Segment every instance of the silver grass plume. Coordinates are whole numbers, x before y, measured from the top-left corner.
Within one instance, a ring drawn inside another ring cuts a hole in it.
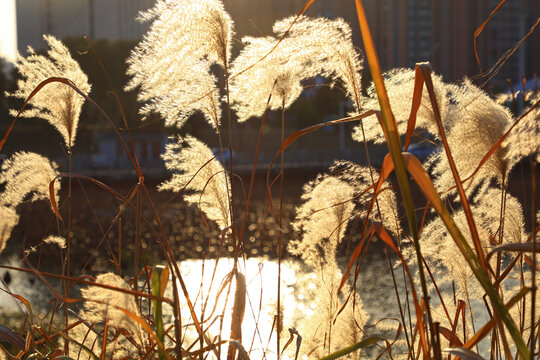
[[[7,206],[0,205],[0,254],[4,250],[6,243],[10,236],[13,229],[17,224],[19,220],[19,217],[16,212],[15,209]]]
[[[361,105],[361,81],[362,61],[352,42],[352,32],[349,24],[340,18],[330,20],[322,17],[314,18],[299,16],[285,38],[296,49],[291,55],[296,63],[301,64],[309,73],[316,74],[335,80],[339,79],[343,84],[346,94],[352,101],[358,112]],[[276,38],[282,38],[296,16],[291,16],[275,23],[273,28]]]
[[[337,247],[343,236],[354,208],[352,201],[354,188],[347,183],[332,176],[326,176],[321,179],[311,182],[304,186],[302,198],[304,202],[297,210],[296,220],[293,225],[299,231],[303,232],[302,240],[292,240],[289,245],[289,252],[301,256],[306,263],[315,266],[319,266],[319,262],[334,263]]]
[[[167,125],[181,127],[189,116],[197,111],[201,111],[211,126],[217,128],[220,123],[221,113],[217,80],[210,70],[211,65],[217,64],[227,73],[230,56],[231,42],[233,34],[233,23],[220,0],[197,1],[193,0],[159,0],[154,7],[140,15],[141,21],[153,21],[148,32],[133,51],[128,61],[129,66],[127,74],[133,76],[125,88],[129,90],[139,87],[138,100],[145,103],[140,113],[146,117],[153,112],[158,112],[164,117]]]
[[[415,75],[415,71],[411,69],[393,69],[383,75],[385,84],[388,94],[392,111],[398,124],[398,130],[401,135],[405,134],[411,110],[414,90]],[[424,85],[422,93],[421,101],[416,120],[416,127],[424,129],[437,138],[439,137],[439,132],[428,91]],[[449,100],[447,96],[447,89],[440,76],[433,74],[432,77],[435,95],[445,130],[449,129],[454,119],[448,116],[449,108]],[[381,128],[376,116],[370,116],[364,120],[364,130],[367,141],[373,141],[376,143],[383,143],[385,139]],[[364,99],[364,109],[369,110],[379,110],[379,105],[373,84],[368,90],[368,98]],[[359,142],[363,141],[362,131],[358,125],[354,130],[353,139]]]
[[[84,306],[84,310],[80,313],[80,317],[87,321],[99,323],[103,321],[107,316],[109,325],[118,329],[126,329],[136,342],[138,347],[142,347],[144,339],[142,327],[134,320],[127,316],[125,312],[119,309],[125,310],[141,318],[141,314],[133,295],[128,294],[110,289],[107,289],[95,286],[90,286],[81,290],[82,297],[85,299]],[[121,289],[130,290],[129,286],[122,278],[115,274],[111,273],[105,273],[97,276],[95,282],[101,284],[107,285]],[[120,349],[131,346],[130,342],[121,336],[115,340],[122,343],[117,347]],[[131,349],[131,356],[135,355],[133,349]],[[116,348],[115,344],[112,344],[111,348]],[[114,354],[115,358],[119,358],[118,354]]]
[[[353,213],[353,217],[364,219],[367,215],[368,206],[373,196],[374,190],[364,191],[372,184],[371,177],[377,182],[379,175],[376,170],[347,161],[337,161],[329,168],[329,173],[334,176],[347,183],[354,188],[354,198],[355,210]],[[400,221],[395,192],[390,182],[386,179],[377,197],[377,201],[374,205],[370,213],[369,218],[383,224],[383,226],[395,236],[398,237],[400,232]]]
[[[177,173],[173,174],[171,179],[160,184],[158,190],[169,190],[177,192],[184,191],[189,192],[184,195],[184,200],[199,207],[209,219],[217,223],[221,230],[231,225],[228,196],[229,182],[222,164],[215,158],[212,152],[205,144],[193,137],[186,136],[168,144],[162,157],[165,162],[166,168]]]
[[[472,174],[484,156],[497,141],[501,138],[512,123],[511,113],[505,108],[497,103],[484,92],[466,79],[460,86],[453,86],[453,97],[455,104],[451,108],[449,116],[456,119],[446,134],[451,152],[461,179],[465,179]],[[484,180],[495,179],[499,182],[506,177],[511,169],[511,164],[507,161],[504,148],[499,148],[489,159],[478,172],[473,179],[466,183],[466,189],[471,190]],[[444,191],[455,185],[454,178],[450,170],[446,154],[440,151],[429,161],[435,165],[434,172],[437,177],[435,183],[440,191]]]
[[[440,279],[439,285],[456,281],[459,294],[464,299],[470,300],[475,299],[480,301],[484,292],[472,272],[441,219],[437,217],[425,226],[420,239],[424,257],[433,271],[436,278]],[[471,211],[475,214],[477,228],[481,244],[484,249],[490,249],[498,239],[500,219],[501,198],[500,189],[491,188],[478,195],[471,207]],[[509,194],[506,194],[505,229],[502,244],[526,242],[527,237],[524,231],[524,221],[520,202]],[[461,209],[454,212],[452,217],[464,235],[470,246],[473,247],[465,215]],[[414,250],[406,247],[403,252],[412,259],[414,258]],[[490,259],[491,268],[496,269],[496,255]]]
[[[88,94],[91,89],[87,76],[82,71],[79,65],[71,56],[69,51],[61,42],[51,35],[44,35],[45,42],[50,46],[46,56],[36,54],[32,48],[28,49],[30,55],[26,58],[19,56],[16,68],[22,77],[17,83],[18,89],[14,92],[6,95],[17,98],[26,99],[35,88],[43,81],[51,77],[62,77],[71,80],[83,94]],[[31,107],[24,111],[21,116],[31,118],[38,117],[46,120],[57,129],[64,139],[66,146],[70,149],[74,143],[81,109],[85,99],[66,84],[54,82],[45,86],[33,97],[29,103]],[[11,110],[11,115],[16,116],[17,111]]]
[[[297,99],[303,89],[301,81],[320,75],[333,79],[341,79],[349,96],[359,104],[361,83],[360,77],[362,66],[360,57],[352,44],[350,26],[341,19],[312,18],[300,16],[285,38],[285,32],[296,17],[290,17],[279,21],[274,24],[275,37],[244,38],[243,42],[247,44],[238,57],[234,61],[231,73],[235,75],[231,84],[231,98],[234,102],[240,121],[244,121],[253,116],[260,116],[264,113],[268,96],[272,93],[272,98],[269,105],[270,109],[287,108]]]
[[[262,37],[258,38],[244,37],[243,41],[246,45],[238,57],[234,60],[231,70],[232,74],[239,74],[232,79],[230,86],[230,98],[237,113],[239,122],[245,121],[251,117],[255,117],[263,115],[269,95],[273,94],[268,108],[275,110],[289,107],[298,97],[303,90],[301,81],[312,76],[297,60],[293,54],[299,50],[296,46],[292,47],[291,41],[284,40],[271,52],[278,40],[272,37]],[[260,61],[267,53],[265,59]]]
[[[538,106],[529,113],[530,107],[524,109],[522,113],[523,115],[529,112],[510,133],[508,137],[503,141],[502,146],[505,150],[505,157],[510,164],[511,167],[525,157],[531,155],[535,155],[535,161],[540,163],[540,106]],[[537,95],[531,98],[532,105],[540,100],[540,95]]]
[[[31,195],[31,201],[49,198],[49,183],[58,176],[57,166],[54,162],[50,162],[47,158],[35,153],[25,152],[18,152],[8,159],[2,164],[0,176],[0,184],[6,184],[0,200],[0,205],[14,208],[22,202],[29,195]],[[60,186],[60,182],[55,182],[55,197],[58,198],[58,193]]]
[[[344,312],[337,316],[344,299],[339,296],[337,291],[342,275],[337,262],[337,247],[344,235],[349,221],[353,214],[354,206],[351,200],[354,195],[355,189],[345,181],[330,175],[324,175],[304,186],[303,203],[297,210],[297,216],[294,225],[296,229],[302,232],[302,240],[292,240],[289,246],[289,252],[301,256],[305,263],[313,267],[316,276],[314,280],[316,284],[314,293],[309,295],[316,305],[316,310],[312,316],[300,325],[300,332],[303,336],[302,353],[320,357],[345,346],[360,337],[364,325],[368,318],[367,314],[363,310],[361,299],[356,293],[349,300]],[[348,294],[351,290],[346,285],[342,292]]]
[[[53,235],[51,235],[49,236],[43,240],[44,243],[53,245],[53,244],[58,246],[59,248],[64,249],[66,248],[66,241],[64,237]]]

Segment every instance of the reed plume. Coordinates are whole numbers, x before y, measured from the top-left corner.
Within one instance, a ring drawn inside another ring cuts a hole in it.
[[[301,256],[304,261],[313,266],[318,266],[323,262],[327,263],[335,261],[337,246],[342,239],[354,208],[352,201],[355,188],[333,176],[326,176],[309,183],[304,186],[302,198],[304,202],[302,206],[298,208],[294,227],[303,233],[302,240],[292,240],[289,246],[289,252]]]
[[[19,152],[3,162],[0,175],[0,184],[6,184],[0,200],[0,204],[14,208],[24,201],[29,196],[31,201],[49,198],[49,183],[58,176],[57,165],[39,154],[27,152]],[[60,182],[55,182],[54,192],[57,199],[60,186]]]
[[[14,209],[10,207],[1,205],[0,206],[0,254],[4,250],[6,243],[10,236],[13,229],[18,223],[19,217]]]
[[[237,112],[239,122],[245,121],[251,117],[262,116],[265,111],[268,97],[273,94],[268,107],[274,110],[289,107],[298,97],[303,89],[301,81],[312,76],[293,55],[297,48],[292,46],[291,42],[287,40],[282,41],[274,50],[270,52],[276,45],[278,40],[272,37],[246,37],[242,39],[246,46],[232,64],[231,73],[238,74],[231,79],[230,90],[230,99],[234,103],[233,108]]]
[[[505,108],[498,104],[484,92],[466,79],[461,85],[452,87],[454,104],[451,108],[449,115],[456,119],[446,133],[451,152],[461,179],[465,179],[472,174],[484,156],[503,135],[512,123],[511,113]],[[506,178],[512,166],[505,157],[505,149],[499,148],[489,159],[486,163],[466,185],[466,190],[471,191],[484,180],[495,179],[500,183]],[[455,180],[450,170],[446,154],[439,152],[430,160],[434,167],[434,172],[436,177],[435,184],[441,192],[454,186]]]
[[[193,0],[185,1],[176,0],[172,1],[159,0],[154,7],[140,15],[140,21],[153,21],[149,31],[133,51],[128,61],[128,75],[133,76],[126,87],[128,91],[139,87],[138,100],[146,104],[139,111],[146,118],[151,112],[159,112],[165,119],[166,125],[181,127],[190,115],[200,110],[213,128],[219,127],[221,115],[219,92],[216,78],[210,69],[214,63],[226,72],[231,54],[231,42],[233,34],[233,23],[220,0],[211,0],[202,2]]]
[[[339,17],[331,20],[323,17],[313,18],[305,16],[299,16],[285,38],[292,44],[295,44],[296,50],[291,56],[297,58],[296,62],[301,63],[310,73],[320,75],[330,79],[342,81],[346,94],[352,101],[358,112],[361,105],[361,81],[362,61],[352,42],[352,33],[349,24]],[[296,17],[292,16],[274,23],[273,30],[277,38],[283,37]]]
[[[423,255],[430,266],[433,270],[439,284],[450,283],[455,280],[457,284],[458,294],[469,300],[473,299],[481,300],[484,293],[454,241],[440,218],[436,218],[427,224],[424,229],[420,240],[423,251]],[[471,206],[471,210],[475,216],[477,228],[482,247],[487,250],[498,243],[496,240],[500,231],[500,220],[501,198],[500,189],[490,188],[476,196],[475,201]],[[518,200],[510,194],[506,194],[505,207],[504,231],[502,240],[502,244],[519,243],[526,241],[527,236],[524,230],[524,220],[521,206]],[[473,246],[468,230],[468,226],[464,212],[460,209],[454,212],[453,217],[458,226],[466,236],[466,240]],[[490,264],[493,269],[497,268],[497,257],[491,257]],[[412,249],[404,249],[405,253],[413,257]]]
[[[78,315],[82,318],[91,323],[100,323],[107,317],[108,327],[113,327],[119,330],[125,329],[128,333],[127,336],[117,336],[113,344],[109,344],[108,348],[116,350],[110,351],[115,358],[121,358],[125,356],[136,356],[138,350],[135,348],[142,349],[144,342],[144,335],[141,326],[132,318],[125,313],[126,311],[138,317],[142,316],[133,295],[109,289],[94,286],[90,286],[81,290],[82,297],[85,299],[84,306],[84,310]],[[121,289],[130,290],[129,286],[122,278],[115,274],[111,273],[104,273],[97,276],[95,282]],[[127,337],[133,338],[134,342],[129,341]]]
[[[316,312],[300,326],[300,332],[304,338],[303,353],[319,357],[350,344],[351,339],[358,339],[368,316],[363,310],[360,297],[354,291],[343,311],[338,317],[338,312],[344,301],[337,291],[342,275],[337,262],[337,248],[343,237],[349,221],[353,214],[354,206],[352,200],[355,190],[350,184],[331,175],[324,175],[304,186],[303,203],[297,210],[296,220],[294,226],[302,235],[302,240],[294,240],[289,243],[289,252],[300,256],[304,262],[313,268],[316,276],[314,280],[316,290],[308,294],[316,306]],[[349,293],[351,289],[346,286],[342,293]]]
[[[43,240],[44,243],[49,244],[54,244],[58,246],[59,248],[64,249],[66,248],[66,241],[64,237],[53,235],[51,235],[49,236]]]
[[[191,204],[196,204],[207,218],[217,223],[221,230],[231,225],[231,218],[229,209],[228,192],[229,183],[226,177],[228,176],[220,162],[215,158],[213,153],[205,144],[193,137],[187,136],[183,138],[178,138],[176,142],[172,142],[167,145],[165,152],[162,156],[167,169],[177,172],[173,174],[171,179],[160,184],[158,190],[169,190],[177,192],[191,192],[184,195],[184,200]]]
[[[29,56],[25,58],[19,55],[16,67],[22,78],[17,83],[18,88],[15,92],[6,94],[14,98],[26,99],[35,88],[43,81],[51,77],[62,77],[71,80],[82,93],[87,94],[92,90],[87,77],[82,71],[79,65],[71,56],[69,51],[61,42],[51,35],[42,36],[50,47],[46,56],[36,54],[32,48],[28,47]],[[23,112],[21,116],[29,118],[41,118],[46,120],[57,129],[62,136],[67,147],[71,148],[74,144],[79,118],[84,101],[83,97],[78,94],[70,87],[64,84],[55,82],[46,85],[30,100],[31,107]],[[18,114],[16,110],[9,111],[14,116]]]
[[[528,107],[524,109],[519,117],[524,116],[524,117],[510,133],[508,137],[503,141],[502,146],[505,151],[505,159],[509,162],[511,167],[522,159],[527,156],[534,155],[536,162],[540,162],[540,126],[539,122],[540,116],[540,106],[536,106],[536,108],[532,109]],[[531,96],[531,103],[534,104],[540,101],[540,95]]]

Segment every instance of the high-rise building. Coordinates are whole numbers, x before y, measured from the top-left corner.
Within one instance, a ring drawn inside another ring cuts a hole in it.
[[[538,19],[540,12],[540,2],[536,0],[516,0],[506,2],[490,21],[477,39],[481,71],[474,53],[474,32],[489,16],[501,0],[484,0],[480,1],[460,0],[363,0],[365,10],[382,66],[385,70],[397,67],[413,67],[416,62],[430,61],[435,71],[451,82],[466,76],[475,76],[495,65],[505,52],[521,39]],[[139,11],[150,8],[157,0],[16,0],[17,11],[18,50],[24,52],[28,44],[38,49],[43,46],[42,33],[50,33],[60,38],[87,35],[92,38],[123,39],[136,39],[141,37],[149,26],[134,20]],[[271,34],[273,23],[277,20],[297,14],[307,0],[223,0],[225,7],[235,22],[235,45],[244,35],[261,36]],[[540,64],[540,36],[533,34],[508,60],[501,68],[495,79],[502,80],[509,78],[517,80],[522,76],[530,77]],[[318,0],[313,3],[305,14],[309,16],[342,17],[352,25],[354,42],[361,48],[361,40],[354,0]],[[2,5],[8,4],[15,0],[1,0]]]
[[[51,34],[59,38],[78,36],[88,36],[95,39],[104,38],[112,40],[125,39],[138,39],[146,32],[148,25],[139,23],[135,19],[140,11],[148,9],[154,4],[156,0],[21,0],[17,0],[17,15],[18,49],[23,53],[28,45],[39,49],[44,46],[41,34]]]
[[[500,2],[499,0],[474,1],[464,0],[365,0],[366,11],[383,68],[388,69],[399,66],[413,67],[416,62],[430,61],[435,72],[443,75],[446,80],[453,81],[468,76],[476,76],[488,70],[525,35],[538,19],[540,12],[539,2],[534,0],[519,0],[506,2],[487,24],[477,40],[477,48],[481,66],[477,62],[474,50],[474,32],[485,21]],[[539,36],[534,34],[522,44],[500,69],[495,78],[499,80],[511,79],[515,81],[524,76],[531,76],[533,72],[538,71],[540,53]]]

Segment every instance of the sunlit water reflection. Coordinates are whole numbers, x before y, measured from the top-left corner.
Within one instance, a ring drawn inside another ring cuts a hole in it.
[[[238,266],[241,273],[245,275],[246,285],[246,298],[244,318],[242,324],[242,344],[252,359],[276,359],[276,329],[274,321],[277,307],[278,265],[276,261],[259,258],[251,258],[244,260],[240,260]],[[180,263],[180,269],[187,286],[190,298],[194,304],[194,309],[210,339],[215,340],[220,333],[222,339],[228,339],[230,335],[232,307],[234,302],[235,280],[227,282],[234,263],[233,259],[221,259],[217,262],[213,260],[188,260]],[[303,295],[302,289],[314,288],[313,275],[302,273],[299,263],[294,261],[284,261],[281,268],[281,294],[284,340],[281,344],[282,348],[288,336],[288,328],[294,327],[297,322],[312,315],[317,306]],[[187,303],[184,299],[182,305],[182,322],[185,332],[184,348],[199,338],[194,326],[188,326],[194,322],[189,314]],[[222,346],[221,353],[226,354],[227,346]]]

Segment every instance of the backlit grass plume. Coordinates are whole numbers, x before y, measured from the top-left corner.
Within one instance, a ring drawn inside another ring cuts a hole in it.
[[[210,68],[214,63],[227,72],[230,55],[231,41],[233,34],[233,23],[220,0],[199,1],[191,0],[182,1],[178,0],[169,1],[159,0],[153,8],[141,14],[140,20],[153,21],[149,31],[128,60],[129,67],[127,73],[132,77],[126,88],[131,89],[140,88],[138,99],[145,104],[140,111],[145,117],[153,112],[159,112],[165,119],[167,125],[181,127],[189,116],[200,110],[213,128],[219,127],[221,114],[219,96],[216,77],[212,73]]]
[[[502,144],[503,148],[506,150],[505,157],[511,164],[515,164],[525,156],[534,155],[536,162],[540,162],[540,105],[530,111],[530,107],[525,108],[522,113],[524,117],[512,131]],[[540,95],[538,94],[531,98],[532,105],[540,100]]]
[[[300,256],[304,262],[313,267],[315,274],[313,290],[309,295],[316,307],[312,316],[301,324],[300,329],[304,340],[302,353],[317,357],[321,357],[331,352],[356,342],[361,338],[363,327],[368,317],[363,309],[360,297],[354,293],[341,314],[337,315],[345,300],[336,292],[342,276],[337,261],[337,248],[343,237],[349,221],[353,214],[354,206],[351,200],[354,194],[355,189],[346,182],[330,175],[324,175],[304,186],[303,204],[298,208],[295,226],[302,233],[302,239],[290,241],[289,252]],[[342,293],[349,293],[350,289],[346,286]]]
[[[44,35],[45,40],[49,46],[47,56],[39,55],[29,48],[30,55],[26,58],[19,56],[16,67],[22,78],[17,83],[18,89],[14,92],[6,95],[18,98],[26,99],[35,88],[43,81],[51,77],[62,77],[71,80],[84,94],[88,94],[91,89],[87,76],[82,71],[79,65],[71,56],[69,51],[61,42],[51,35]],[[23,112],[21,116],[31,118],[38,117],[46,120],[58,130],[64,139],[66,146],[71,149],[75,140],[77,127],[82,106],[84,102],[84,98],[78,94],[70,87],[64,84],[55,82],[46,85],[30,100],[31,107]],[[18,112],[12,109],[11,113],[14,117]]]
[[[0,174],[0,184],[5,184],[5,188],[0,199],[0,204],[14,208],[29,196],[31,201],[49,198],[49,184],[58,174],[57,165],[44,157],[35,153],[25,152],[18,152],[8,159],[2,165],[2,171]],[[55,197],[58,198],[58,193],[60,186],[60,182],[55,182]]]
[[[512,116],[508,110],[494,101],[484,92],[466,79],[460,86],[453,86],[454,92],[453,96],[455,104],[450,111],[456,120],[447,132],[449,146],[461,178],[465,179],[473,173],[485,155],[497,141],[501,138],[512,123]],[[476,174],[474,178],[466,184],[466,189],[472,189],[483,180],[494,178],[500,183],[507,177],[512,165],[505,156],[506,149],[500,147]],[[446,154],[440,152],[430,161],[435,165],[436,183],[440,190],[444,191],[454,186],[454,178],[450,170]]]
[[[455,279],[459,295],[468,301],[473,299],[481,300],[484,292],[464,258],[459,251],[440,218],[436,218],[426,225],[422,233],[421,240],[424,257],[436,275],[439,285],[445,282],[451,283]],[[501,193],[499,189],[491,188],[478,195],[476,200],[472,207],[472,211],[476,219],[477,228],[482,246],[487,253],[490,248],[499,243],[500,225]],[[524,231],[524,222],[521,205],[512,195],[506,193],[505,206],[504,232],[501,244],[520,243],[526,241],[527,237]],[[466,230],[468,226],[463,212],[461,209],[454,212],[453,217],[456,223],[462,230],[468,242],[472,247],[472,241]],[[494,270],[498,267],[496,257],[491,257],[490,264]]]
[[[303,205],[297,211],[297,219],[295,223],[295,228],[303,233],[302,240],[291,241],[289,251],[294,254],[301,256],[303,260],[311,265],[317,266],[322,261],[335,261],[337,247],[345,232],[349,220],[355,207],[351,201],[355,189],[347,183],[331,175],[304,185]]]
[[[172,142],[166,146],[166,150],[162,157],[165,162],[166,168],[175,172],[170,180],[164,182],[159,186],[159,190],[171,190],[177,192],[185,192],[184,199],[189,203],[197,205],[207,218],[217,223],[222,230],[231,224],[229,207],[227,174],[222,165],[214,156],[212,152],[205,144],[193,137],[187,136],[183,138],[178,138],[176,142]]]
[[[90,286],[81,290],[82,297],[85,299],[84,306],[84,310],[78,315],[83,319],[91,323],[102,323],[107,317],[108,327],[113,327],[119,332],[107,347],[111,357],[117,359],[126,357],[137,357],[138,353],[137,349],[141,349],[143,345],[144,337],[143,331],[140,325],[131,317],[126,314],[127,311],[133,316],[142,317],[133,295],[128,294],[110,289],[106,289],[94,286]],[[115,274],[111,273],[105,273],[97,276],[95,282],[121,289],[130,290],[129,286],[122,278]],[[80,343],[85,343],[85,337],[78,339]],[[128,331],[123,335],[119,335],[122,329]],[[78,351],[78,347],[74,348]],[[93,344],[99,346],[100,344]]]
[[[2,163],[0,175],[0,185],[3,185],[4,190],[0,195],[0,253],[4,249],[6,242],[9,238],[13,229],[19,221],[19,217],[16,212],[16,207],[25,200],[35,201],[49,198],[49,184],[58,174],[57,165],[42,156],[35,153],[24,152],[20,152],[13,155]],[[60,186],[60,182],[55,182],[55,197],[58,198],[58,193]]]
[[[349,24],[342,19],[312,18],[300,15],[285,38],[292,44],[295,44],[296,50],[291,56],[295,57],[297,63],[302,63],[311,73],[318,74],[331,79],[338,79],[342,81],[346,94],[353,102],[358,111],[361,105],[361,81],[362,61],[352,42],[352,32]],[[273,29],[278,39],[282,37],[296,17],[292,16],[274,23]]]
[[[0,205],[0,254],[4,250],[6,243],[10,236],[13,229],[17,224],[19,220],[19,217],[14,208],[7,206]]]
[[[384,74],[384,79],[392,110],[398,125],[399,134],[406,134],[407,125],[411,110],[415,78],[415,71],[411,69],[394,69]],[[424,129],[436,137],[440,136],[428,91],[424,85],[420,106],[417,114],[416,127]],[[454,118],[448,115],[449,109],[449,100],[447,96],[447,89],[440,76],[432,75],[435,94],[443,122],[443,126],[447,129],[451,126]],[[380,125],[375,115],[364,119],[364,129],[366,140],[381,144],[385,139]],[[374,86],[371,86],[368,90],[368,97],[363,99],[365,110],[379,110],[379,105]],[[353,134],[353,139],[360,142],[364,141],[360,127],[356,127]]]
[[[356,218],[364,219],[367,215],[368,206],[373,196],[373,190],[365,191],[372,183],[370,178],[378,179],[379,175],[377,171],[350,161],[337,161],[329,168],[329,173],[350,185],[354,188],[353,201],[355,208],[353,215]],[[386,229],[396,236],[400,233],[400,221],[395,192],[389,181],[386,180],[377,197],[377,201],[374,206],[369,215],[369,219],[382,223]]]
[[[266,109],[267,98],[272,94],[269,108],[274,110],[289,107],[298,97],[303,89],[301,81],[312,76],[296,59],[294,55],[298,48],[291,48],[291,42],[285,39],[271,52],[278,40],[272,37],[263,37],[257,38],[247,37],[242,40],[246,45],[238,57],[234,60],[231,72],[238,75],[231,80],[231,90],[230,97],[234,104],[233,108],[236,110],[240,123],[252,117],[261,116]],[[253,65],[248,71],[240,72]],[[261,61],[264,55],[268,55]]]

